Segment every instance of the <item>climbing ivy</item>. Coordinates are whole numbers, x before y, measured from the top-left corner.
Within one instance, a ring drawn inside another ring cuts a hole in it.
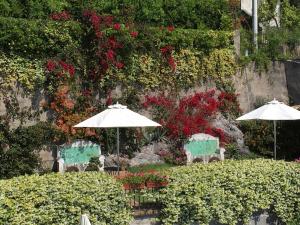
[[[0,51],[0,75],[1,73],[0,82],[0,88],[3,94],[8,90],[12,89],[19,85],[26,91],[31,94],[36,87],[40,87],[45,79],[43,63],[37,59],[30,60],[16,55],[7,55]]]

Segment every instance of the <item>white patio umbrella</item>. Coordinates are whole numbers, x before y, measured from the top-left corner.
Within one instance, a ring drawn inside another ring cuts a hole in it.
[[[276,121],[287,120],[300,120],[300,111],[286,105],[285,104],[274,99],[274,100],[269,102],[262,106],[236,119],[237,120],[269,120],[273,121],[274,127],[274,157],[276,160]]]
[[[107,109],[84,121],[74,126],[78,128],[80,127],[93,128],[117,128],[117,147],[118,167],[119,171],[119,128],[124,127],[152,127],[161,126],[161,125],[141,115],[130,110],[125,106],[117,103],[117,104],[109,106]]]
[[[87,215],[86,214],[82,214],[84,215],[81,215],[80,220],[80,225],[91,225],[90,221],[89,220]]]

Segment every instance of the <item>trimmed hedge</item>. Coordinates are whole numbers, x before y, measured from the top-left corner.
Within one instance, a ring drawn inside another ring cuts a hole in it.
[[[131,212],[127,204],[127,200],[120,184],[111,177],[103,173],[91,172],[84,173],[49,174],[42,176],[35,175],[19,177],[9,180],[0,180],[0,224],[19,225],[44,225],[57,224],[75,225],[79,224],[79,218],[82,213],[88,213],[90,220],[93,225],[108,224],[123,225],[128,224],[131,220]]]
[[[258,159],[260,160],[229,161],[207,164],[198,164],[186,167],[179,167],[172,169],[169,186],[162,193],[161,200],[163,205],[162,220],[163,224],[194,224],[195,222],[201,224],[208,224],[215,219],[222,224],[235,225],[239,222],[243,224],[248,224],[250,218],[253,213],[265,210],[271,213],[275,213],[284,223],[291,225],[296,225],[300,224],[300,164],[269,160]]]
[[[80,15],[82,10],[87,9],[95,10],[100,13],[105,13],[112,14],[117,16],[122,15],[129,17],[136,21],[159,25],[163,25],[176,24],[181,27],[204,29],[202,28],[215,29],[230,29],[232,22],[228,0],[167,0],[116,0],[112,1],[102,0],[85,1],[63,0],[29,0],[25,1],[11,0],[0,0],[0,16],[10,16],[26,18],[36,18],[43,19],[48,18],[50,13],[65,10],[69,11],[76,16]]]
[[[26,57],[32,57],[43,56],[50,57],[55,56],[60,53],[70,53],[76,51],[78,51],[83,33],[80,23],[74,21],[58,22],[47,20],[35,20],[19,19],[7,17],[0,17],[0,48],[6,52],[13,52],[26,55]]]

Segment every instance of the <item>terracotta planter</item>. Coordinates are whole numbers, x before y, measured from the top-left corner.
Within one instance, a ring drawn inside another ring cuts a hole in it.
[[[130,184],[131,189],[144,189],[145,188],[145,184],[143,183],[139,184]]]
[[[157,188],[158,187],[156,182],[153,182],[150,181],[146,182],[146,187],[149,188]]]
[[[130,184],[127,183],[123,184],[124,191],[125,190],[130,190],[131,188]]]
[[[148,181],[146,184],[147,188],[158,188],[167,186],[168,182],[164,181],[166,182],[154,182]]]
[[[163,181],[165,182],[161,182],[159,183],[160,187],[165,187],[169,184],[168,183],[167,181]]]

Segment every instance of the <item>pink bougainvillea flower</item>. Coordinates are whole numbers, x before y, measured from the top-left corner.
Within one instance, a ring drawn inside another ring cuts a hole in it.
[[[69,65],[65,62],[62,60],[60,60],[59,63],[62,68],[64,71],[68,71],[69,67]]]
[[[112,37],[109,37],[108,42],[109,46],[113,49],[122,48],[122,45],[118,42],[114,36],[110,36]]]
[[[50,17],[52,20],[58,20],[56,21],[63,20],[69,20],[71,18],[71,14],[70,16],[69,12],[65,11],[61,11],[63,12],[53,13],[51,14]]]
[[[56,64],[53,60],[49,60],[48,59],[47,64],[46,66],[48,71],[51,72],[56,68]]]
[[[75,73],[75,69],[73,65],[69,65],[68,71],[71,77],[73,77]]]
[[[170,32],[174,31],[175,27],[173,26],[169,26],[168,25],[167,30]]]
[[[115,59],[115,55],[116,55],[114,51],[112,50],[108,50],[106,53],[106,57],[109,61],[113,61]]]
[[[112,104],[112,95],[111,91],[109,91],[106,99],[106,105],[108,106]]]
[[[99,29],[100,22],[100,18],[96,13],[92,13],[90,17],[90,21],[92,24],[94,29],[97,30]]]
[[[174,73],[175,69],[176,71],[176,64],[174,59],[171,55],[168,59],[168,63]]]
[[[103,36],[103,32],[99,31],[96,31],[96,37],[98,38],[102,38]]]
[[[172,46],[168,45],[163,47],[160,49],[160,50],[163,55],[170,54],[174,48]]]
[[[114,18],[113,16],[105,16],[104,15],[103,20],[106,26],[110,26],[113,22]]]
[[[121,24],[117,23],[116,22],[113,26],[114,29],[116,30],[120,30],[121,28]]]
[[[91,90],[90,89],[86,89],[82,91],[82,95],[88,97],[86,96],[91,96]]]
[[[122,69],[124,66],[125,65],[121,62],[116,62],[115,66],[119,69]]]
[[[138,32],[137,31],[134,31],[130,32],[130,34],[132,38],[136,38],[138,36]]]

